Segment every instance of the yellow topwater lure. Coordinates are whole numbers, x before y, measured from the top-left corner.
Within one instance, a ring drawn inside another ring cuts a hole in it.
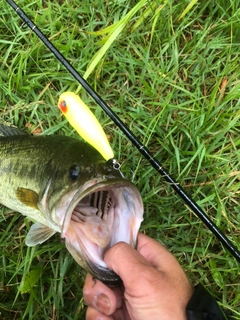
[[[86,105],[80,98],[79,96],[71,92],[66,92],[61,95],[59,99],[58,106],[75,130],[79,133],[81,137],[96,149],[103,156],[106,161],[114,158],[114,155],[107,138],[100,124],[97,119],[94,115]]]

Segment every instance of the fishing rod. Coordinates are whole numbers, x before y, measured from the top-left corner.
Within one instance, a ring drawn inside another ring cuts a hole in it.
[[[106,103],[88,83],[66,59],[50,41],[30,19],[20,7],[12,0],[6,0],[9,5],[13,8],[22,20],[37,36],[71,74],[83,87],[95,101],[105,112],[111,119],[128,138],[144,157],[152,166],[171,186],[175,191],[188,206],[202,221],[219,240],[228,251],[235,257],[238,262],[240,262],[240,252],[228,238],[224,235],[207,215],[177,182],[176,182],[162,165],[138,139],[122,121],[111,109]]]

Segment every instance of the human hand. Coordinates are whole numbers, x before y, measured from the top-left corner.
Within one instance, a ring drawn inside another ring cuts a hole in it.
[[[122,242],[118,243],[109,249],[105,255],[104,260],[108,267],[113,270],[119,275],[123,282],[122,286],[114,287],[110,287],[97,280],[93,279],[91,275],[87,275],[83,292],[84,299],[88,305],[86,316],[86,320],[144,320],[148,319],[153,320],[186,320],[186,306],[193,293],[193,289],[182,268],[172,254],[163,246],[158,242],[139,232],[137,250],[133,249],[130,245]]]

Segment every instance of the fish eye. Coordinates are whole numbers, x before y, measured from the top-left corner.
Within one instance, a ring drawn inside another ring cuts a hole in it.
[[[80,166],[76,164],[75,164],[71,166],[69,170],[69,176],[72,181],[76,181],[80,173]]]

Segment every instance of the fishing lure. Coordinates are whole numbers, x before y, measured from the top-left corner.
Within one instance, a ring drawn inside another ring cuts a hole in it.
[[[80,98],[80,97],[72,92],[66,92],[61,95],[59,99],[58,106],[72,126],[79,134],[82,138],[95,148],[103,157],[106,161],[112,159],[113,159],[114,155],[107,138],[100,124],[94,114],[90,110],[87,106]]]

